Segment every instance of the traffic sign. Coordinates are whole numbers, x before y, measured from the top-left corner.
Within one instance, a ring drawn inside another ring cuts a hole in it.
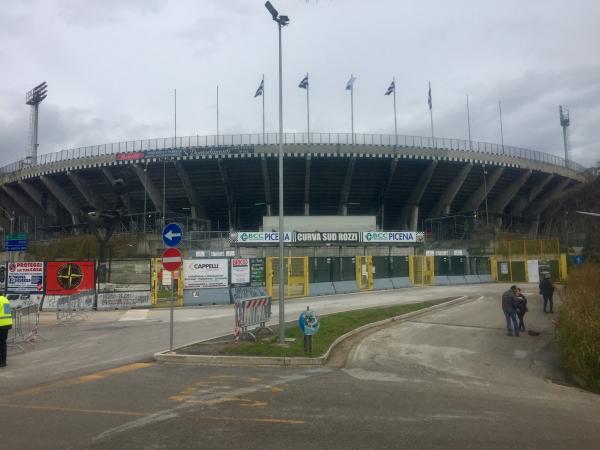
[[[24,251],[27,249],[28,241],[28,237],[27,233],[10,233],[6,235],[6,250],[10,252],[13,251]]]
[[[178,246],[182,239],[183,235],[182,229],[180,225],[176,223],[168,223],[164,228],[162,233],[162,237],[164,244],[168,247],[174,247]]]
[[[165,249],[162,255],[162,263],[164,270],[170,271],[172,272],[178,270],[181,266],[183,257],[181,251],[176,248],[169,248]]]

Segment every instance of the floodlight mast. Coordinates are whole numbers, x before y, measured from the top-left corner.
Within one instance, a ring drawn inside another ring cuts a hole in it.
[[[283,174],[283,119],[282,110],[283,106],[282,95],[282,46],[281,33],[282,27],[286,26],[289,22],[289,17],[284,15],[280,15],[268,0],[264,5],[271,15],[273,20],[278,24],[279,52],[279,150],[278,161],[279,183],[278,189],[279,199],[278,203],[279,221],[279,300],[279,343],[283,345],[285,342],[285,317],[284,313],[285,293],[285,278],[284,249],[284,240],[285,236],[284,225],[284,206],[283,185],[284,181]]]
[[[565,108],[561,105],[559,105],[559,111],[560,123],[563,130],[564,151],[565,155],[565,162],[567,169],[569,166],[570,156],[568,146],[568,128],[570,124],[569,110]]]
[[[33,88],[33,89],[26,93],[26,104],[32,106],[31,131],[31,153],[28,157],[30,164],[34,165],[37,163],[38,143],[38,125],[39,105],[47,96],[47,86],[46,81]]]

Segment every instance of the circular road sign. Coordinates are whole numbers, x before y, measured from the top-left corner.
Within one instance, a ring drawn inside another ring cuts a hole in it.
[[[162,263],[164,270],[170,271],[172,272],[178,270],[181,266],[183,257],[181,251],[176,248],[169,248],[165,249],[162,255]]]
[[[162,237],[164,244],[168,247],[174,247],[178,246],[182,239],[183,235],[182,227],[176,223],[168,223],[164,228],[162,233]]]

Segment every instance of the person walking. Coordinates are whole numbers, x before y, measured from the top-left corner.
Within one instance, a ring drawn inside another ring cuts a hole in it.
[[[506,321],[507,331],[507,336],[513,336],[513,329],[514,331],[514,335],[518,337],[519,335],[519,330],[517,322],[515,304],[516,306],[516,298],[517,286],[513,284],[510,289],[503,293],[502,298],[502,309],[504,313]]]
[[[527,304],[527,299],[522,293],[520,288],[517,288],[516,295],[516,303],[515,307],[517,316],[519,321],[519,330],[525,332],[524,315],[528,311]]]
[[[7,352],[7,343],[8,333],[12,326],[12,315],[10,303],[8,299],[4,296],[0,295],[0,368],[6,366]]]
[[[545,273],[543,278],[539,285],[540,294],[543,296],[544,305],[543,309],[545,313],[553,313],[553,295],[555,288],[553,284],[549,273]]]

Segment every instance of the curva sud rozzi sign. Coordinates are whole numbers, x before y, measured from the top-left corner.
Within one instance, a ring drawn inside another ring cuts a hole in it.
[[[362,245],[377,244],[385,244],[422,243],[424,240],[424,233],[413,231],[368,231],[362,232],[334,231],[322,232],[318,231],[310,232],[289,231],[284,233],[284,242],[293,244],[302,245],[341,244],[358,244]],[[258,232],[234,232],[230,234],[230,242],[234,245],[275,245],[279,243],[279,232]]]
[[[213,288],[227,288],[229,284],[229,259],[187,259],[183,261],[184,289]]]

